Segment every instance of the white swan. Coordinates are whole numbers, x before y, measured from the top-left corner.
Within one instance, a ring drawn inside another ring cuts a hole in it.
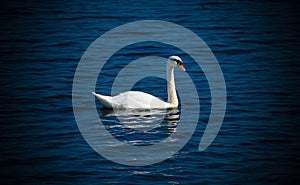
[[[115,96],[108,96],[97,94],[94,91],[93,93],[103,105],[103,106],[107,108],[120,109],[151,109],[155,108],[159,109],[172,108],[178,107],[178,100],[175,87],[174,72],[174,68],[176,65],[183,71],[185,71],[182,60],[177,56],[170,56],[167,62],[166,68],[167,82],[168,100],[169,101],[165,102],[158,98],[150,94],[138,91],[128,91]]]

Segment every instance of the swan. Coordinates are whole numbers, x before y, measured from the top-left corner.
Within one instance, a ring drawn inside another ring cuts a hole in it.
[[[165,102],[158,98],[150,94],[138,91],[129,91],[121,93],[115,96],[109,96],[98,94],[92,92],[105,108],[120,109],[159,109],[174,108],[178,107],[178,100],[175,87],[174,72],[174,67],[177,66],[183,71],[185,71],[181,58],[177,56],[170,56],[167,61],[166,69],[167,83],[168,100]]]

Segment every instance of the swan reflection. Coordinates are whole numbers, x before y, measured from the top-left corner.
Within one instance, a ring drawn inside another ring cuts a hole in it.
[[[107,130],[118,139],[134,145],[146,144],[150,144],[154,142],[158,142],[164,139],[174,132],[176,132],[176,128],[178,123],[180,119],[180,112],[178,108],[166,109],[127,109],[123,110],[115,109],[117,110],[102,108],[100,116]]]

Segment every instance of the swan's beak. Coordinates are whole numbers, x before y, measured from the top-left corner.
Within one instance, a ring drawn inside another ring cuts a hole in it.
[[[180,67],[178,68],[185,72],[186,71],[183,65],[181,64],[182,65],[179,64],[176,66]]]

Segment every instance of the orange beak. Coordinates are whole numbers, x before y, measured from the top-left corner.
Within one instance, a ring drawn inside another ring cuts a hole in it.
[[[179,68],[180,69],[185,72],[186,71],[183,65],[181,64],[182,65],[177,65]]]

